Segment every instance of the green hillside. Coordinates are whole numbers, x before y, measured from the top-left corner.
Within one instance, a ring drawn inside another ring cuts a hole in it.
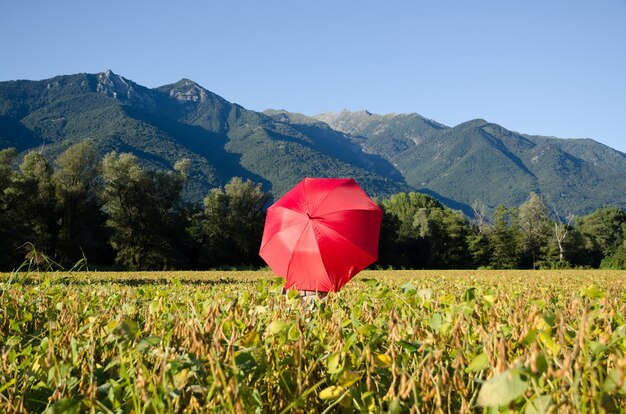
[[[606,204],[626,209],[626,155],[589,139],[562,139],[521,134],[480,119],[449,127],[416,114],[375,115],[366,111],[326,113],[314,117],[282,110],[252,111],[229,102],[187,78],[152,90],[108,71],[102,73],[61,76],[46,80],[0,82],[0,148],[16,147],[22,153],[36,148],[52,159],[71,145],[83,139],[92,139],[102,156],[111,151],[135,153],[150,168],[171,169],[178,159],[187,158],[192,162],[184,198],[199,203],[211,188],[222,186],[234,175],[260,183],[278,197],[306,176],[353,176],[371,196],[383,196],[403,191],[416,190],[433,195],[451,207],[471,213],[470,205],[476,201],[492,209],[498,205],[517,206],[524,202],[531,191],[542,194],[551,207],[562,213],[584,214]]]
[[[92,139],[102,155],[112,150],[135,153],[147,166],[170,170],[178,159],[187,158],[191,160],[190,177],[185,194],[188,200],[199,203],[211,188],[225,185],[233,175],[264,184],[265,190],[279,196],[306,176],[353,176],[371,195],[380,196],[408,189],[401,176],[388,161],[379,156],[360,154],[360,147],[343,134],[330,130],[326,125],[298,127],[277,121],[261,113],[250,111],[229,102],[187,79],[154,89],[149,89],[108,71],[103,73],[61,76],[41,81],[13,81],[0,83],[0,148],[15,147],[21,151],[42,147],[45,155],[52,159],[72,144],[83,139]]]
[[[443,200],[452,199],[466,212],[475,200],[492,209],[499,204],[517,206],[524,202],[530,191],[542,194],[550,206],[562,214],[572,213],[581,214],[587,213],[603,205],[610,204],[622,208],[626,208],[626,155],[589,139],[563,139],[524,135],[506,129],[501,126],[482,120],[473,120],[450,128],[416,114],[394,115],[376,115],[365,111],[355,112],[344,111],[317,115],[315,119],[328,123],[330,127],[364,138],[363,147],[384,157],[398,167],[408,184],[420,191],[433,194]]]

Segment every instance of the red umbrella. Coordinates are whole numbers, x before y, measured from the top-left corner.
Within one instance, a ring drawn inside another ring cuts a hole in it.
[[[382,211],[357,184],[354,179],[342,178],[305,178],[268,209],[260,251],[260,255],[277,275],[286,278],[285,287],[301,290],[322,291],[337,291],[361,270],[377,260],[379,235],[382,216]]]

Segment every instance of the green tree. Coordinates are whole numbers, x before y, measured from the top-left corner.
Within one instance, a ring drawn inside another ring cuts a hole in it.
[[[137,157],[128,153],[119,154],[112,152],[105,156],[102,163],[103,170],[105,210],[108,214],[107,224],[113,232],[110,242],[116,253],[116,262],[123,264],[132,269],[166,269],[184,266],[186,259],[181,250],[186,246],[183,242],[185,224],[180,208],[180,196],[186,177],[186,168],[189,163],[177,163],[175,172],[145,170],[139,165]]]
[[[522,249],[525,257],[534,270],[537,266],[538,262],[544,258],[547,251],[550,234],[550,222],[547,209],[542,199],[536,193],[532,192],[528,200],[519,207],[519,226],[522,236]]]
[[[20,226],[15,216],[16,211],[13,200],[13,195],[15,191],[13,187],[18,174],[12,169],[12,164],[17,155],[17,151],[13,148],[0,150],[0,269],[9,270],[19,262],[21,256],[17,248],[21,244],[26,240],[23,236],[25,229]]]
[[[461,214],[445,207],[431,196],[419,193],[412,192],[395,194],[381,202],[381,207],[385,213],[381,230],[380,256],[379,264],[400,267],[423,268],[430,267],[443,268],[466,267],[470,264],[467,243],[467,236],[469,232],[469,223]]]
[[[201,244],[201,256],[198,261],[203,266],[238,265],[242,264],[255,265],[262,264],[258,254],[262,237],[265,217],[264,209],[271,195],[262,191],[261,185],[253,183],[249,180],[244,181],[238,177],[234,177],[222,188],[216,188],[211,190],[204,200],[204,209],[196,219],[197,224],[193,230],[194,238]]]
[[[13,176],[13,181],[5,193],[6,201],[10,207],[12,219],[23,229],[17,237],[22,236],[20,242],[30,242],[40,252],[52,256],[58,229],[56,214],[56,201],[52,179],[52,167],[46,158],[39,152],[28,152],[19,167],[19,172]]]
[[[468,251],[472,258],[473,264],[476,267],[484,267],[489,266],[492,253],[489,242],[489,232],[491,227],[487,220],[487,208],[486,206],[475,201],[472,205],[472,208],[474,215],[470,223],[470,230],[467,236]]]
[[[587,241],[584,236],[576,225],[572,225],[568,232],[568,233],[563,242],[564,257],[566,264],[574,266],[592,267],[597,265],[594,263],[593,252],[587,248]]]
[[[489,242],[492,253],[490,263],[491,267],[498,269],[512,269],[517,267],[520,259],[518,238],[519,234],[516,225],[515,214],[502,205],[496,207],[493,216],[493,226],[489,234]]]
[[[469,252],[468,239],[470,232],[469,222],[462,213],[446,208],[432,210],[430,219],[432,229],[430,233],[431,244],[431,248],[433,259],[433,267],[440,268],[467,268],[472,266],[471,256]]]
[[[577,227],[582,234],[585,242],[585,247],[590,253],[592,264],[595,268],[602,265],[616,267],[610,260],[603,264],[603,260],[611,258],[615,254],[621,255],[620,250],[626,238],[626,212],[615,207],[606,206],[600,208],[588,215],[580,218],[577,222]]]
[[[101,196],[102,188],[100,163],[97,158],[97,152],[90,140],[84,140],[70,147],[56,159],[56,167],[53,178],[59,208],[60,226],[56,247],[57,256],[60,261],[71,264],[82,258],[83,254],[91,261],[102,263],[108,260],[108,252],[106,248],[108,235],[105,226],[105,217],[101,210]]]
[[[429,220],[430,210],[444,208],[437,200],[425,194],[412,192],[395,194],[381,201],[380,205],[384,212],[381,228],[381,239],[379,249],[379,264],[385,266],[416,268],[426,268],[432,265],[431,245],[428,236],[431,230]]]
[[[626,237],[623,242],[619,245],[611,255],[602,260],[600,267],[604,268],[615,269],[626,269]]]

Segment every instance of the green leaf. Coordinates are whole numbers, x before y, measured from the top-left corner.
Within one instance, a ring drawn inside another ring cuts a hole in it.
[[[483,352],[472,359],[472,360],[465,370],[466,372],[475,371],[480,371],[489,368],[488,356],[487,354]]]
[[[542,317],[543,320],[552,328],[555,326],[556,322],[556,315],[551,311],[545,311],[547,312],[543,312]]]
[[[360,280],[371,287],[375,287],[379,285],[379,281],[375,279],[369,278],[364,278]]]
[[[0,386],[0,393],[1,393],[7,389],[12,386],[16,383],[16,379],[14,378],[12,378],[12,379],[1,385]]]
[[[528,390],[528,383],[522,378],[521,373],[517,370],[508,370],[491,378],[484,383],[480,390],[477,402],[479,406],[486,407],[496,407],[506,405],[520,397]]]
[[[474,287],[470,287],[472,288],[467,289],[464,294],[464,301],[471,301],[475,299],[475,294],[476,288]]]
[[[139,331],[139,326],[134,320],[130,319],[125,319],[115,327],[115,331],[117,332],[127,339],[134,339],[137,335]]]
[[[617,392],[623,395],[626,395],[626,380],[624,371],[620,369],[612,369],[606,378],[602,388],[606,392]]]
[[[288,334],[287,336],[289,340],[294,341],[298,340],[300,337],[300,332],[296,323],[293,323],[289,329]]]
[[[607,345],[597,341],[590,341],[589,343],[589,347],[591,350],[594,356],[596,356],[608,349]]]
[[[452,294],[447,294],[449,295],[440,296],[438,299],[440,303],[446,305],[450,305],[454,303],[455,299],[454,295]]]
[[[246,373],[251,371],[257,366],[256,361],[254,357],[251,353],[247,352],[236,352],[234,358],[234,360],[237,367]]]
[[[417,351],[420,347],[422,345],[418,342],[414,341],[409,341],[401,340],[400,344],[404,350],[408,352],[413,353]]]
[[[343,368],[343,362],[340,353],[334,353],[328,358],[327,365],[328,369],[328,373],[333,374],[337,374],[341,372]]]
[[[437,332],[441,329],[442,321],[442,315],[439,313],[434,313],[429,319],[428,323],[432,330],[436,332]]]
[[[580,292],[580,296],[582,297],[586,297],[592,299],[597,299],[604,298],[606,293],[597,286],[593,284],[592,284],[587,287],[581,290]]]
[[[12,336],[7,339],[6,344],[8,346],[14,346],[19,344],[21,340],[22,339],[18,336]]]
[[[400,398],[396,398],[389,403],[388,413],[391,414],[400,414],[404,412]]]
[[[529,346],[534,342],[537,336],[538,332],[536,329],[533,329],[528,332],[526,336],[522,339],[521,343],[524,345]]]
[[[538,337],[539,337],[539,341],[543,346],[544,348],[548,350],[551,355],[555,356],[559,353],[561,346],[553,340],[551,336],[545,332],[539,332]]]
[[[63,398],[63,399],[57,401],[48,408],[45,412],[45,414],[55,414],[60,413],[67,414],[80,413],[80,399]]]
[[[275,320],[268,325],[268,332],[273,335],[281,332],[289,328],[292,322],[290,321]]]
[[[539,395],[534,398],[527,403],[524,413],[527,414],[542,414],[547,413],[551,405],[552,401],[551,397],[548,395]]]
[[[414,284],[410,282],[406,282],[401,286],[400,287],[401,292],[406,295],[409,295],[415,293],[417,289],[416,288]]]
[[[159,345],[161,340],[161,338],[157,336],[152,335],[141,339],[137,344],[137,350],[138,352],[142,352],[149,348],[149,347]]]
[[[357,333],[362,335],[368,338],[372,336],[377,332],[377,328],[375,325],[369,324],[364,324],[358,328]]]
[[[280,287],[284,286],[285,282],[285,279],[281,277],[274,277],[272,280],[272,285],[275,287]]]

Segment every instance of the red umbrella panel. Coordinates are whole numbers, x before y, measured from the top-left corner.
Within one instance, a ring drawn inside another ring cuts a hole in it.
[[[286,278],[285,287],[301,290],[324,291],[337,291],[360,271],[377,260],[382,211],[357,184],[353,178],[305,178],[268,209],[260,251],[260,255],[277,275]]]

